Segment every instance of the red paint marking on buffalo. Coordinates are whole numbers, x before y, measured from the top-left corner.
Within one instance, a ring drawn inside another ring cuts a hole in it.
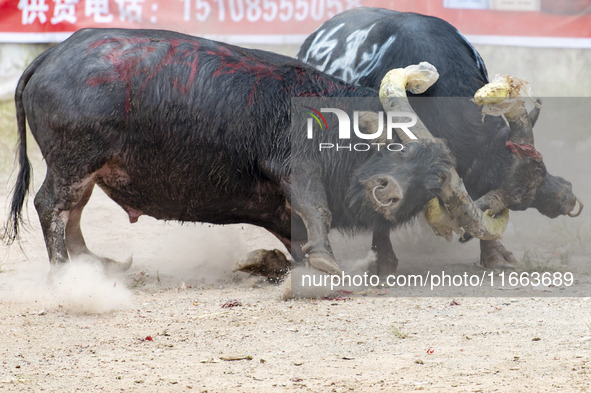
[[[249,74],[255,75],[256,77],[254,84],[248,96],[248,105],[251,106],[254,102],[254,95],[261,79],[266,78],[270,78],[278,80],[282,80],[281,70],[276,67],[257,62],[255,60],[244,57],[236,59],[227,48],[220,46],[217,51],[207,51],[207,54],[219,56],[221,61],[219,67],[213,74],[213,78],[226,74],[234,74],[240,71]]]
[[[157,76],[165,66],[176,65],[184,66],[189,68],[189,75],[186,83],[182,83],[178,77],[174,77],[173,86],[181,93],[187,95],[197,75],[199,59],[197,53],[198,43],[190,40],[178,40],[162,41],[145,38],[136,38],[122,39],[110,38],[94,42],[88,48],[87,53],[105,46],[112,46],[103,58],[113,66],[113,71],[101,75],[90,77],[87,81],[87,86],[97,86],[117,82],[123,83],[125,87],[124,111],[127,117],[131,108],[132,78],[145,75],[145,78],[140,88],[140,93],[145,90],[149,82]],[[158,42],[170,45],[165,55],[161,57],[154,67],[150,67],[146,61],[147,57],[158,50]],[[186,50],[183,44],[189,45]]]

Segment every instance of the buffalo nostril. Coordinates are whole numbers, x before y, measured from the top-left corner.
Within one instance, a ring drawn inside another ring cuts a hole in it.
[[[388,185],[388,181],[384,179],[381,179],[380,181],[380,185],[383,187],[387,187]]]
[[[400,198],[398,198],[394,197],[396,198],[391,198],[390,201],[391,204],[394,204],[399,202],[400,200]]]

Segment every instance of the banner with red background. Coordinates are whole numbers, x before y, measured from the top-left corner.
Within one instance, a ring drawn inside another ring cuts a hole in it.
[[[370,0],[0,0],[0,42],[59,42],[78,29],[90,27],[111,27],[167,29],[242,44],[298,44],[324,21],[342,11],[360,6],[380,7],[439,16],[454,25],[474,43],[531,46],[591,48],[591,0],[392,0],[388,1]]]

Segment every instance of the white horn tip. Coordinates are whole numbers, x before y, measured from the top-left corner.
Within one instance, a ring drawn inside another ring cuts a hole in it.
[[[422,62],[417,65],[410,65],[405,68],[407,79],[406,89],[414,94],[420,94],[424,92],[438,80],[439,74],[434,66],[427,62]]]
[[[405,89],[414,94],[419,94],[424,92],[438,80],[439,74],[434,66],[427,62],[422,62],[417,65],[410,65],[403,69],[399,68],[390,70],[382,80],[380,91],[380,97],[402,97],[406,96]]]
[[[483,107],[483,114],[499,116],[511,111],[516,107],[523,104],[523,97],[531,97],[531,91],[528,82],[510,75],[496,75],[493,80],[478,90],[474,95],[473,102]]]

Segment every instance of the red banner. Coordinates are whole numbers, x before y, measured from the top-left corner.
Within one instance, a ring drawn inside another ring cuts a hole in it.
[[[61,41],[78,29],[89,27],[112,27],[168,29],[238,43],[268,44],[299,43],[324,21],[340,12],[359,6],[374,6],[423,13],[440,17],[451,23],[475,42],[509,45],[591,47],[591,0],[393,0],[389,1],[369,0],[86,0],[0,0],[0,42],[52,42]]]

